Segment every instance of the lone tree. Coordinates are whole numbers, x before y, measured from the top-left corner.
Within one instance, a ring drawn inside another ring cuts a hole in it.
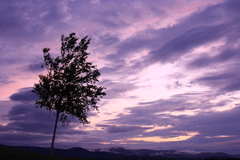
[[[100,74],[96,66],[91,63],[86,61],[90,53],[86,52],[91,39],[87,39],[87,36],[82,39],[79,43],[75,33],[72,33],[67,36],[62,35],[61,40],[61,55],[54,58],[51,57],[49,52],[50,48],[43,48],[44,60],[44,65],[41,67],[45,67],[47,71],[47,75],[39,75],[40,79],[38,83],[34,85],[32,92],[38,95],[39,97],[35,102],[36,107],[44,107],[51,112],[53,111],[56,116],[52,140],[51,147],[51,154],[53,154],[54,143],[57,125],[59,118],[63,125],[68,124],[70,121],[68,117],[70,115],[79,119],[81,123],[85,124],[90,122],[87,119],[88,112],[92,109],[98,110],[97,102],[106,94],[104,91],[105,87],[97,86],[96,83]]]

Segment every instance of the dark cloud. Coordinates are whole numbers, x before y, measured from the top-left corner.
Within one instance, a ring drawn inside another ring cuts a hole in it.
[[[63,25],[65,25],[61,27],[64,27],[67,24],[63,23],[60,22],[64,22],[70,15],[68,14],[66,9],[64,9],[68,6],[64,6],[67,4],[61,3],[57,3],[49,8],[47,12],[42,18],[43,22],[49,25],[49,24],[52,25],[58,25],[59,23]]]
[[[99,23],[107,28],[115,28],[124,27],[128,25],[129,25],[129,24],[123,21],[116,22],[112,20],[111,22],[111,20],[107,20],[99,19],[98,21]]]
[[[236,75],[228,73],[229,74],[224,74],[223,72],[223,74],[208,76],[199,78],[198,80],[201,81],[214,81],[215,84],[217,80],[221,81],[223,82],[220,82],[221,84],[225,82],[223,81],[226,80],[236,77]]]
[[[18,145],[22,146],[26,145],[31,146],[38,146],[42,144],[44,144],[49,141],[49,145],[50,143],[51,135],[47,135],[31,134],[24,132],[15,132],[9,133],[10,132],[6,133],[0,133],[1,137],[0,138],[0,142],[1,144],[14,145],[14,146]]]
[[[239,91],[240,89],[240,82],[237,80],[234,81],[230,84],[227,85],[221,90],[230,92],[233,91]]]
[[[107,120],[108,122],[118,124],[138,125],[151,125],[155,123],[155,122],[158,118],[158,116],[156,116],[153,112],[155,111],[152,111],[146,107],[135,107],[131,109],[129,109],[130,113],[129,115],[125,115],[120,113],[116,119],[113,119]]]
[[[142,66],[137,68],[135,68],[136,64],[133,68],[133,66],[128,67],[125,61],[120,59],[117,59],[119,60],[115,62],[117,63],[112,63],[107,65],[107,66],[100,68],[100,72],[104,75],[117,75],[121,77],[121,78],[125,78],[127,74],[128,75],[134,75],[142,69],[143,69]],[[112,56],[114,57],[111,59],[118,58],[114,56],[116,55],[114,54],[110,54],[112,55],[108,55],[108,59],[109,58]]]
[[[194,146],[194,150],[198,149],[202,151],[205,150],[214,151],[221,150],[225,152],[228,152],[233,153],[233,152],[237,153],[237,145],[235,144],[238,144],[240,139],[238,132],[240,128],[235,126],[239,126],[239,118],[238,113],[240,108],[238,107],[231,110],[220,112],[214,112],[202,114],[200,114],[193,116],[180,116],[176,118],[181,119],[182,123],[178,125],[171,129],[167,129],[167,130],[172,131],[172,130],[189,131],[196,131],[200,133],[199,135],[195,136],[194,137],[182,142],[177,142],[176,145],[179,147],[175,147],[179,149],[180,145],[190,145]],[[228,143],[230,148],[226,147],[223,146],[227,145],[224,143]],[[198,147],[196,146],[194,144],[198,144]],[[232,145],[229,144],[232,143]]]
[[[136,126],[146,125],[163,126],[171,125],[171,128],[163,129],[159,130],[159,129],[152,130],[151,132],[144,132],[146,129],[140,130],[136,133],[135,133],[133,128],[133,132],[128,132],[128,128],[121,127],[121,124],[119,127],[115,126],[102,126],[105,127],[110,127],[109,131],[113,131],[113,133],[126,131],[128,133],[127,137],[140,137],[137,135],[141,134],[143,138],[144,137],[160,136],[163,138],[171,138],[181,136],[188,136],[188,133],[194,132],[199,134],[189,139],[182,141],[170,142],[161,142],[161,145],[164,145],[168,148],[177,149],[183,149],[192,146],[192,149],[196,150],[205,151],[223,151],[233,153],[237,153],[237,145],[235,145],[230,149],[224,147],[223,143],[239,143],[240,138],[238,133],[240,128],[235,126],[240,126],[239,107],[233,108],[234,109],[218,112],[212,111],[204,112],[200,112],[194,115],[171,115],[165,112],[159,112],[161,109],[161,101],[156,102],[142,103],[143,106],[139,107],[129,108],[129,111],[127,115],[121,114],[118,115],[118,118],[110,120],[111,123],[122,124],[128,124]],[[194,104],[186,103],[183,105],[174,104],[178,107],[182,106],[182,108],[176,108],[175,111],[191,111],[191,108],[195,108]],[[215,106],[223,106],[226,104],[219,104],[213,105],[208,105],[208,109]],[[144,145],[151,142],[138,142]],[[120,139],[127,136],[122,134],[119,138]],[[166,101],[164,106],[171,103]],[[160,145],[159,143],[152,144],[150,145]],[[168,105],[169,109],[174,109]],[[174,96],[172,100],[173,102]],[[206,107],[203,108],[207,109]]]
[[[40,67],[44,64],[42,63],[38,63],[36,64],[31,64],[27,65],[27,70],[33,72],[38,72],[43,70],[45,68]]]
[[[50,114],[49,112],[44,109],[36,108],[32,103],[28,104],[24,104],[16,105],[9,111],[7,116],[10,121],[10,123],[8,123],[6,127],[10,130],[28,132],[37,133],[48,134],[52,134],[53,126],[55,118],[54,113]],[[82,131],[75,131],[71,128],[70,124],[69,126],[61,127],[58,128],[58,134],[69,134],[67,135],[76,134],[86,134],[86,132]]]
[[[239,121],[240,119],[238,115],[239,107],[237,107],[230,110],[219,112],[214,112],[204,113],[193,116],[179,116],[178,118],[186,122],[177,126],[176,127],[177,130],[185,130],[189,128],[189,129],[198,131],[202,136],[211,136],[226,135],[235,136],[232,138],[237,138],[235,137],[236,135],[239,139],[238,134],[239,127],[233,127],[235,126],[239,126]]]
[[[63,31],[60,33],[56,33],[60,30],[66,29],[68,25],[64,21],[70,17],[70,16],[66,10],[66,6],[64,6],[64,2],[60,3],[57,1],[52,1],[48,3],[45,1],[32,1],[28,0],[23,2],[15,1],[15,0],[5,4],[1,6],[0,11],[0,32],[1,36],[0,40],[11,46],[13,50],[18,49],[15,52],[15,56],[17,55],[16,53],[22,53],[22,56],[17,56],[17,60],[18,59],[23,56],[29,55],[29,50],[38,43],[42,43],[43,41],[50,42],[57,37],[63,33]],[[24,46],[30,47],[26,52]],[[49,31],[51,32],[51,36],[47,36]],[[55,27],[53,32],[50,31],[54,27]],[[60,28],[55,26],[61,26]],[[23,47],[24,49],[19,50]]]
[[[128,57],[134,54],[143,49],[151,50],[147,56],[143,56],[141,60],[133,61],[132,62],[131,70],[139,71],[148,66],[158,62],[165,63],[174,62],[178,60],[183,56],[187,54],[191,51],[197,47],[211,43],[216,41],[222,38],[227,38],[233,42],[238,38],[233,36],[238,34],[238,30],[236,29],[238,25],[237,21],[238,15],[226,18],[227,13],[231,14],[233,13],[230,8],[225,6],[236,4],[234,5],[239,5],[239,2],[227,1],[227,2],[208,7],[205,9],[194,13],[180,20],[179,23],[170,27],[158,29],[148,29],[141,31],[129,38],[123,41],[118,45],[116,53],[110,54],[104,57],[115,64],[119,62],[119,60],[127,60]],[[237,55],[236,51],[232,49],[226,49],[222,54],[218,56],[216,61],[220,63],[221,62],[226,61],[233,58]],[[198,66],[207,66],[214,63],[211,57],[206,56],[198,59],[191,63],[189,67]],[[127,66],[122,66],[119,64],[118,70],[123,70],[120,68],[124,68]],[[227,52],[231,52],[230,54]]]
[[[109,80],[102,80],[100,84],[100,85],[105,86],[107,86],[106,94],[108,94],[103,98],[111,99],[116,98],[125,97],[125,93],[129,91],[131,91],[138,88],[138,87],[131,83],[122,83],[116,82]]]
[[[204,95],[200,94],[188,93],[189,94],[177,95],[173,96],[171,99],[165,100],[161,99],[161,100],[149,102],[139,103],[139,107],[134,107],[128,108],[128,114],[119,114],[117,119],[108,120],[112,123],[116,124],[141,125],[150,125],[165,126],[170,125],[174,127],[172,128],[161,130],[155,132],[153,131],[151,136],[157,135],[162,136],[167,135],[171,136],[172,135],[176,136],[176,133],[170,131],[189,131],[193,132],[197,131],[206,136],[210,136],[222,134],[222,135],[226,135],[232,134],[236,135],[237,128],[232,130],[230,129],[238,123],[237,112],[238,108],[229,111],[219,112],[207,112],[201,111],[192,116],[188,115],[180,115],[176,116],[170,114],[176,111],[181,111],[185,112],[195,110],[197,109],[202,110],[207,110],[216,107],[224,106],[228,103],[224,101],[215,104],[210,102],[217,95]],[[201,108],[195,103],[202,103]],[[224,128],[228,128],[230,130],[224,130]]]
[[[160,10],[155,6],[151,6],[150,9],[151,7],[151,12],[146,12],[142,15],[149,17],[155,17],[156,16],[164,18],[168,16],[165,10],[161,10],[160,8]]]
[[[222,4],[220,4],[221,7],[228,12],[228,14],[234,18],[238,18],[240,17],[239,14],[235,14],[240,11],[238,9],[240,6],[240,2],[235,0],[229,0]]]
[[[150,52],[150,56],[149,60],[154,61],[159,61],[164,63],[168,62],[172,62],[177,60],[183,55],[187,53],[192,49],[201,45],[211,42],[220,38],[224,36],[227,31],[226,25],[222,25],[210,26],[199,27],[193,28],[184,33],[184,34],[177,37],[169,41],[163,45],[160,49]]]
[[[31,91],[33,89],[31,88],[25,88],[21,90],[20,91],[20,92],[14,94],[9,97],[10,99],[14,101],[19,101],[21,102],[24,101],[22,102],[27,101],[35,101],[37,99],[37,95],[35,94]]]
[[[27,5],[29,4],[19,5],[16,1],[11,4],[12,5],[8,4],[6,5],[0,10],[1,14],[0,18],[1,26],[0,24],[1,35],[5,35],[5,37],[10,39],[14,37],[16,37],[16,35],[20,36],[21,34],[21,33],[25,32],[27,34],[26,32],[28,27],[31,25],[29,19],[23,16],[22,15],[30,10],[30,6]],[[14,33],[15,35],[15,36],[13,35]]]
[[[7,4],[9,5],[5,5],[5,7],[0,10],[1,15],[0,18],[0,34],[16,30],[24,30],[26,24],[27,26],[28,22],[28,21],[21,16],[21,13],[25,11],[26,11],[27,8],[23,7],[18,7],[15,5],[11,5]]]
[[[8,131],[8,128],[2,125],[0,125],[0,132],[3,132]]]
[[[240,55],[239,52],[240,52],[239,48],[234,48],[236,49],[231,48],[227,48],[220,53],[214,56],[207,56],[211,54],[208,53],[208,55],[205,54],[201,55],[201,57],[195,59],[187,65],[187,68],[192,69],[197,69],[205,67],[214,66],[214,67],[224,63],[230,63],[234,61],[232,60],[236,60],[240,59]],[[239,64],[234,64],[237,65]]]
[[[0,61],[0,65],[1,67],[9,65],[10,66],[16,64],[20,64],[23,62],[21,60],[15,57],[11,57],[13,58],[1,58]]]
[[[97,125],[97,127],[101,127],[106,129],[107,133],[112,134],[118,133],[129,132],[139,132],[143,131],[147,129],[150,129],[150,127],[133,126],[124,125],[116,126],[118,125]]]
[[[84,143],[82,142],[87,143],[101,142],[105,141],[104,140],[98,137],[84,135],[83,137],[82,135],[82,137],[78,142]]]
[[[10,80],[9,76],[5,75],[0,75],[0,85],[5,85],[11,83],[15,82],[12,80]]]
[[[167,87],[169,89],[176,89],[184,87],[183,86],[183,84],[182,83],[178,81],[174,81],[173,84],[168,84]],[[187,86],[190,87],[190,84]]]
[[[0,125],[0,133],[1,137],[0,139],[0,143],[5,144],[9,142],[8,144],[18,144],[15,142],[19,142],[19,144],[30,145],[38,143],[43,144],[47,139],[50,143],[52,133],[53,131],[53,127],[55,119],[54,113],[51,113],[44,109],[34,107],[33,101],[35,99],[32,92],[27,88],[22,88],[19,92],[12,95],[10,99],[14,101],[22,102],[22,103],[15,105],[9,110],[8,115],[2,115],[10,121],[5,125]],[[75,135],[83,135],[88,133],[83,130],[75,130],[74,127],[80,123],[76,119],[69,119],[73,122],[68,125],[60,128],[61,122],[58,123],[59,126],[57,132],[58,136],[66,139],[70,136]]]
[[[107,46],[105,45],[109,46],[120,42],[120,41],[119,37],[113,35],[107,34],[103,34],[105,35],[100,36],[98,42],[95,44],[101,44],[103,46]]]
[[[147,44],[150,45],[151,42],[147,39],[145,37],[141,37],[139,36],[137,37],[128,39],[121,43],[117,46],[118,50],[117,53],[107,55],[105,58],[111,61],[116,61],[123,60],[127,58],[128,58],[128,56],[133,54],[141,50],[141,49],[145,49]]]
[[[201,85],[207,86],[211,88],[216,91],[221,91],[218,93],[225,93],[229,92],[238,91],[240,90],[240,83],[239,81],[240,75],[237,71],[237,68],[239,68],[239,64],[236,64],[231,67],[225,69],[225,70],[221,72],[217,72],[209,74],[202,75],[202,76],[194,80],[193,79],[194,83],[197,83]]]

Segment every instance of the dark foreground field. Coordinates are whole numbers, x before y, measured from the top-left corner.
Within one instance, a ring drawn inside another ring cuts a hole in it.
[[[194,157],[189,157],[184,156],[184,157],[180,156],[176,157],[177,156],[171,157],[160,157],[140,156],[135,156],[133,155],[129,156],[118,154],[107,153],[101,152],[90,152],[89,151],[82,149],[77,149],[77,152],[81,151],[80,155],[84,157],[85,156],[86,157],[86,153],[88,156],[89,154],[90,153],[94,154],[91,156],[92,158],[72,158],[68,156],[74,156],[74,149],[70,149],[71,153],[67,156],[58,156],[54,155],[42,154],[47,151],[45,150],[48,148],[32,147],[21,147],[11,148],[15,146],[8,146],[0,145],[0,160],[141,160],[192,160],[240,160],[239,158],[228,157],[222,156],[208,158],[204,158],[202,157],[203,155],[202,154]],[[56,154],[62,153],[59,155],[66,155],[62,149],[56,149]],[[36,148],[38,151],[43,153],[36,153]],[[33,150],[28,150],[31,149]]]
[[[65,157],[59,156],[49,155],[37,153],[25,151],[19,150],[14,149],[6,147],[0,147],[0,160],[84,160],[86,159],[76,158]]]

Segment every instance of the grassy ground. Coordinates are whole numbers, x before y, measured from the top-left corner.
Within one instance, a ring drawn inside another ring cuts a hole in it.
[[[57,156],[48,155],[37,153],[30,152],[18,150],[13,149],[6,147],[0,147],[0,160],[84,160],[86,159],[73,158]]]

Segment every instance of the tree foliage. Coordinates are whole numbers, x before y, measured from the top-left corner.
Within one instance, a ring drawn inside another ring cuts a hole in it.
[[[87,39],[87,36],[82,39],[79,43],[77,43],[78,39],[75,34],[76,33],[72,33],[66,37],[62,34],[61,40],[62,44],[61,49],[61,55],[54,58],[51,57],[49,52],[50,48],[43,48],[44,58],[44,66],[48,71],[47,75],[39,75],[39,83],[34,85],[33,92],[39,95],[39,99],[36,100],[35,104],[39,107],[45,107],[47,110],[52,111],[54,110],[58,113],[60,113],[60,121],[64,124],[70,121],[67,117],[68,114],[78,118],[82,123],[88,123],[87,114],[90,108],[98,109],[97,102],[106,94],[103,91],[105,88],[101,86],[97,86],[96,83],[100,74],[99,70],[90,62],[86,61],[90,53],[86,52],[91,39]]]
[[[35,105],[40,108],[44,107],[50,111],[55,111],[56,117],[53,139],[54,144],[55,133],[58,119],[59,116],[63,125],[69,123],[70,121],[68,116],[71,115],[78,118],[82,124],[89,123],[87,116],[91,108],[92,109],[98,109],[97,102],[105,95],[106,95],[104,91],[105,87],[101,86],[97,86],[98,79],[100,75],[100,73],[96,66],[91,63],[86,61],[90,53],[86,52],[88,48],[90,41],[87,36],[82,39],[78,42],[79,39],[77,38],[75,33],[72,33],[67,36],[62,35],[61,40],[61,54],[55,58],[52,58],[49,52],[50,48],[43,48],[44,60],[44,65],[41,67],[45,67],[47,71],[47,75],[39,75],[40,81],[36,84],[34,84],[33,92],[40,97],[35,101]]]

